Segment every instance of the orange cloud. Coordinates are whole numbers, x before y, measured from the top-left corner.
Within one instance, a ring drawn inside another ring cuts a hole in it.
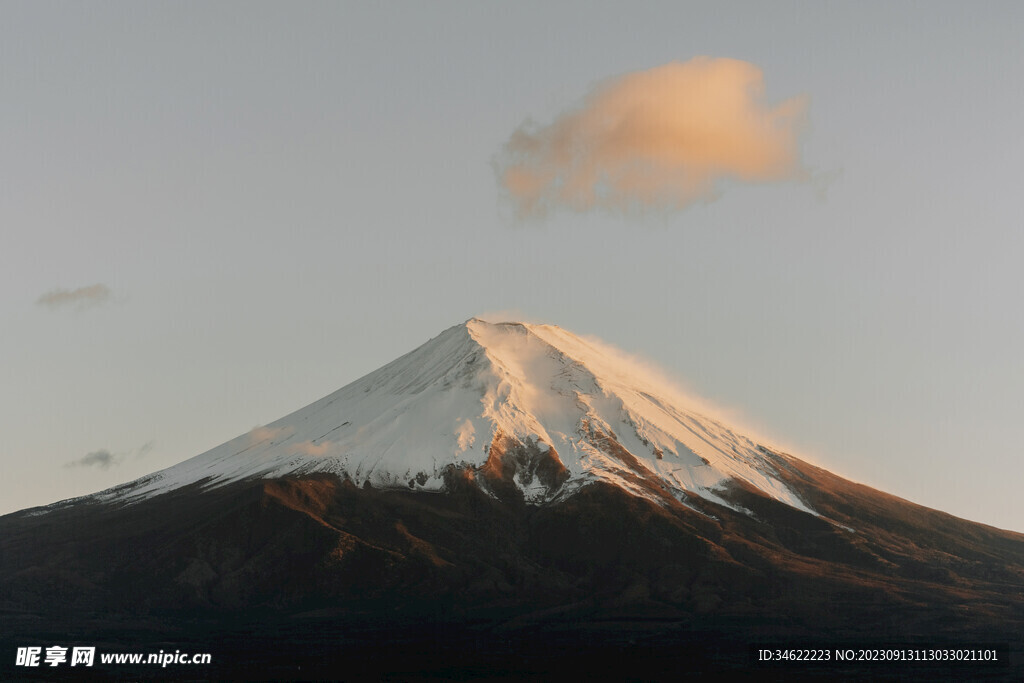
[[[331,441],[324,441],[318,444],[310,440],[307,440],[302,442],[294,444],[288,448],[288,452],[293,455],[301,455],[318,457],[327,454],[333,444]]]
[[[256,445],[264,442],[268,442],[272,445],[274,442],[290,436],[294,430],[292,427],[282,427],[256,426],[247,434],[250,445]]]
[[[70,306],[77,306],[81,308],[98,305],[107,302],[111,297],[111,291],[107,286],[101,283],[78,288],[73,290],[61,289],[55,289],[45,293],[38,298],[36,304],[54,309]]]
[[[578,108],[565,112],[546,127],[528,121],[515,130],[494,162],[499,179],[520,218],[538,217],[559,206],[582,212],[599,207],[627,213],[645,210],[678,211],[695,202],[715,199],[721,181],[731,179],[753,183],[809,179],[809,174],[800,160],[799,139],[807,109],[807,98],[799,95],[771,107],[763,103],[764,82],[760,68],[739,60],[698,57],[685,63],[677,62],[607,80],[588,93]]]

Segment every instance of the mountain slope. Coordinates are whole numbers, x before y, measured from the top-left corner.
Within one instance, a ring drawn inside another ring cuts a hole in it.
[[[210,490],[191,485],[129,505],[85,501],[40,515],[18,513],[0,518],[0,647],[40,643],[97,644],[109,650],[172,648],[214,652],[220,666],[201,675],[215,678],[288,679],[427,680],[443,671],[465,679],[504,671],[510,681],[584,673],[617,679],[672,680],[702,671],[711,675],[750,668],[749,649],[757,644],[856,644],[886,642],[922,646],[1009,643],[1018,666],[1024,630],[1024,536],[956,519],[845,481],[778,453],[769,455],[797,488],[855,531],[803,512],[750,488],[738,494],[753,516],[713,502],[700,502],[701,512],[677,502],[661,504],[601,481],[556,504],[540,506],[493,499],[467,476],[451,479],[447,494],[357,486],[330,473],[241,481]],[[894,669],[900,680],[960,677],[1005,679],[1007,668],[959,669],[948,666]],[[881,678],[889,670],[819,667],[812,672]],[[148,676],[152,672],[135,668],[120,675]],[[809,671],[784,670],[786,681]]]
[[[726,504],[731,481],[740,481],[798,509],[813,511],[782,482],[754,441],[687,406],[666,383],[599,343],[585,341],[557,327],[515,323],[493,324],[474,319],[452,328],[408,354],[307,407],[173,467],[98,495],[103,500],[138,499],[204,480],[215,486],[254,477],[278,477],[287,474],[334,473],[358,485],[432,491],[443,490],[451,470],[477,472],[477,484],[496,495],[517,495],[534,504],[563,499],[590,482],[603,481],[651,499],[698,497]]]
[[[759,680],[774,671],[780,680],[842,676],[866,680],[1019,679],[1024,663],[1024,536],[962,520],[851,482],[760,444],[694,409],[655,376],[601,345],[552,327],[471,321],[450,329],[398,360],[293,414],[154,475],[90,496],[0,517],[0,653],[28,645],[95,645],[102,651],[177,649],[215,653],[215,665],[195,677],[218,679],[434,680],[441,678],[519,680],[590,676],[627,680],[677,680],[681,677],[751,671]],[[999,645],[999,666],[937,662],[884,669],[835,664],[767,670],[752,663],[750,649],[765,644],[856,646],[884,642],[910,647]],[[53,670],[0,669],[0,678],[51,678]],[[94,673],[132,679],[157,675],[144,668],[104,669]],[[168,669],[169,679],[189,675],[181,669]]]

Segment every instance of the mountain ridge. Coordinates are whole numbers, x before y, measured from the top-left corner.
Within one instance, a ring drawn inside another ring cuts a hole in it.
[[[765,644],[858,646],[883,642],[924,649],[938,645],[1000,647],[1000,667],[953,669],[951,664],[901,665],[889,680],[1001,679],[1024,668],[1024,535],[958,519],[843,478],[751,439],[686,405],[620,357],[557,327],[468,321],[303,409],[161,472],[93,495],[0,516],[0,652],[34,644],[98,645],[111,652],[140,641],[217,654],[208,678],[274,680],[435,680],[439,677],[540,681],[580,675],[658,680],[764,670],[750,659],[751,648]],[[875,669],[836,664],[784,670],[776,680],[846,676],[859,680],[887,679]],[[108,675],[150,677],[143,669],[125,669]],[[33,678],[23,667],[7,677]]]
[[[683,403],[665,384],[597,342],[584,340],[556,326],[489,322],[473,318],[446,330],[414,350],[309,405],[195,457],[142,478],[95,494],[101,499],[133,500],[204,480],[213,486],[248,478],[331,472],[360,485],[442,491],[451,468],[479,472],[478,484],[496,496],[493,486],[538,504],[564,499],[592,481],[607,481],[638,495],[656,499],[669,495],[681,501],[696,496],[728,505],[729,481],[740,480],[800,510],[815,513],[779,480],[753,440]],[[510,455],[499,464],[491,452]]]

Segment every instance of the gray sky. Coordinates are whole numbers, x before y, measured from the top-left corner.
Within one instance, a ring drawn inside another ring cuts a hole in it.
[[[98,490],[185,459],[303,406],[474,315],[501,311],[592,335],[652,360],[799,456],[891,493],[974,520],[1024,531],[1018,484],[1024,475],[1024,291],[1021,191],[1024,4],[1006,3],[422,3],[6,3],[0,9],[0,453],[0,513]],[[767,104],[805,96],[807,125],[800,139],[802,165],[823,182],[724,183],[716,200],[641,216],[605,209],[548,211],[541,219],[518,222],[494,168],[512,133],[529,119],[542,126],[554,121],[607,79],[703,55],[743,60],[762,70]]]

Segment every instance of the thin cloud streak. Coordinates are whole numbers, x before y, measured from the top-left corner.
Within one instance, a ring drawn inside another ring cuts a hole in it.
[[[291,446],[288,451],[290,454],[317,457],[326,455],[330,450],[333,444],[331,441],[324,441],[320,443],[315,443],[309,439]]]
[[[255,426],[246,436],[251,446],[267,442],[271,445],[290,436],[294,431],[292,427]]]
[[[114,453],[106,449],[102,449],[90,452],[78,459],[65,464],[64,468],[85,467],[96,467],[103,470],[107,470],[114,466],[119,465],[131,456],[141,458],[147,455],[155,445],[153,441],[149,441],[137,449],[128,452]]]
[[[91,452],[80,458],[71,462],[65,464],[64,468],[83,467],[97,467],[103,470],[108,470],[111,466],[119,464],[124,459],[122,455],[116,455],[105,449]]]
[[[35,304],[55,310],[74,306],[80,309],[100,305],[110,300],[112,295],[111,290],[105,285],[101,283],[91,285],[70,290],[60,288],[51,290],[43,294],[37,300]]]
[[[811,180],[811,175],[800,160],[800,138],[806,118],[808,98],[799,95],[772,106],[763,103],[764,79],[759,67],[739,60],[697,57],[687,62],[676,62],[606,80],[591,90],[577,108],[563,113],[546,126],[528,120],[513,133],[493,162],[498,178],[520,219],[538,218],[559,207],[581,212],[599,208],[627,214],[649,211],[677,212],[695,203],[713,201],[727,180],[754,183]]]

